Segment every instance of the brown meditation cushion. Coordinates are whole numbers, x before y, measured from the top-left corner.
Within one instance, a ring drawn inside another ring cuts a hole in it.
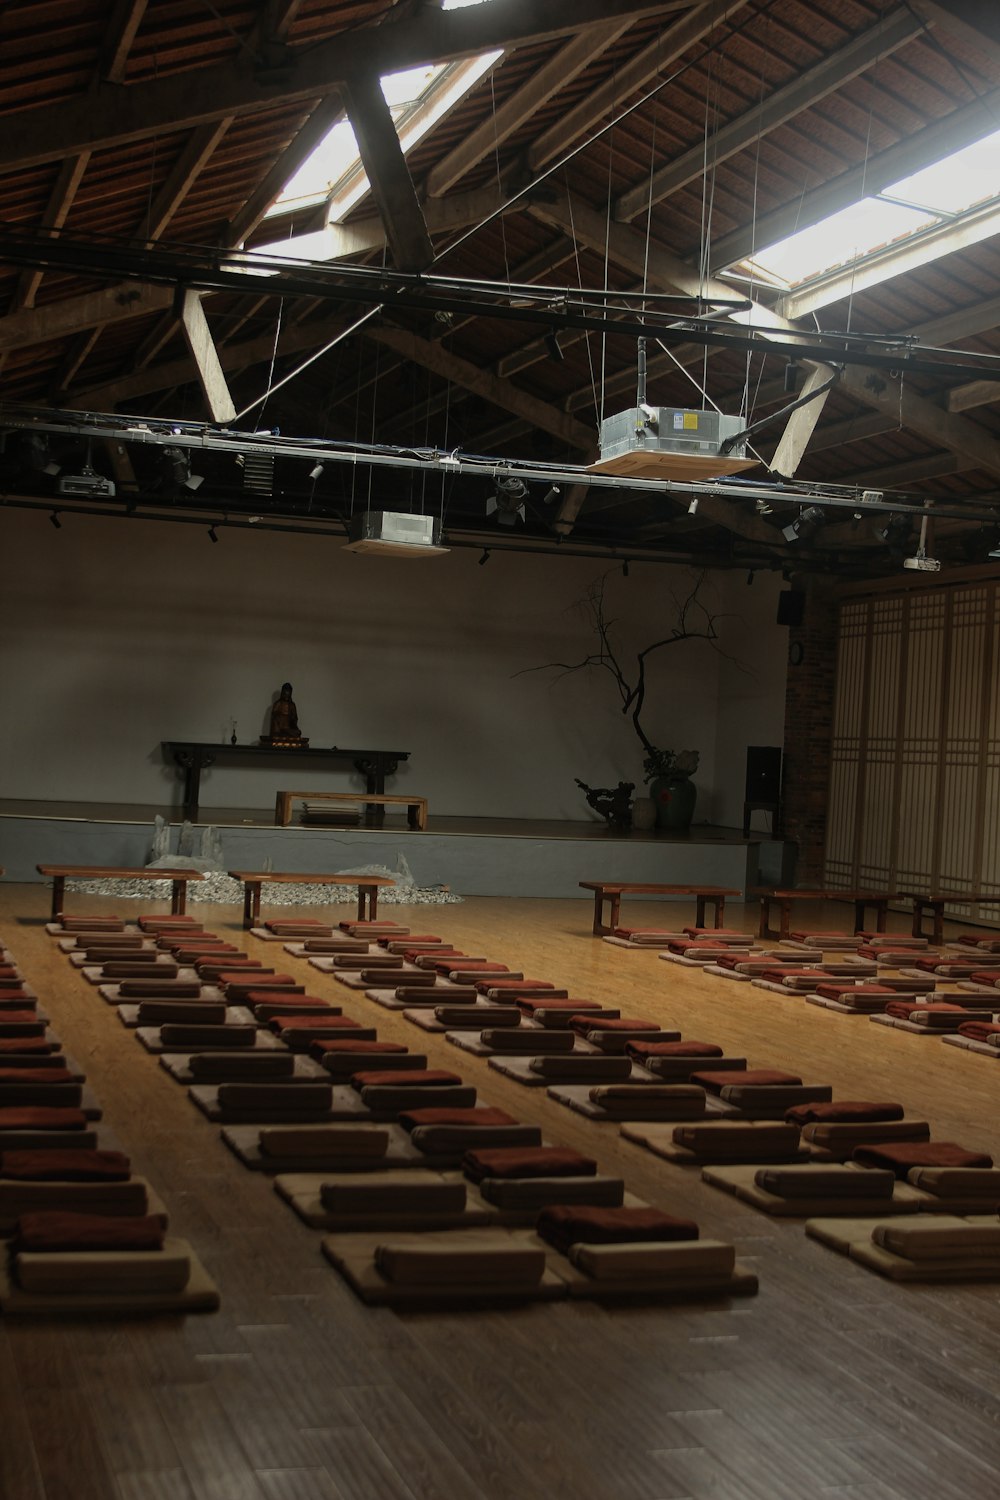
[[[66,1067],[48,1066],[25,1068],[16,1067],[6,1068],[0,1066],[0,1083],[41,1084],[64,1084],[69,1081]]]
[[[520,1122],[499,1108],[477,1106],[468,1108],[425,1108],[405,1111],[398,1116],[399,1124],[409,1131],[424,1126],[451,1125],[485,1127],[515,1126]]]
[[[659,1023],[645,1018],[607,1018],[600,1016],[588,1016],[584,1014],[578,1020],[574,1019],[570,1024],[572,1030],[582,1035],[591,1030],[611,1032],[626,1030],[631,1031],[639,1030],[660,1031]]]
[[[0,1178],[24,1181],[107,1182],[127,1181],[132,1173],[128,1156],[118,1151],[70,1149],[4,1151],[0,1156]]]
[[[900,1001],[896,1000],[889,1003],[886,1007],[886,1014],[899,1019],[910,1019],[913,1012],[920,1011],[931,1014],[953,1014],[960,1013],[966,1008],[961,1006],[947,1003],[938,1003],[922,1004],[918,1002]]]
[[[384,1041],[372,1041],[344,1039],[319,1039],[310,1044],[310,1054],[318,1059],[330,1053],[335,1054],[344,1052],[380,1055],[393,1055],[406,1054],[409,1050],[404,1044]]]
[[[988,1022],[974,1021],[966,1021],[959,1025],[958,1031],[959,1035],[975,1040],[984,1041],[995,1035],[1000,1034],[1000,1024]]]
[[[345,1016],[323,1012],[304,1014],[281,1015],[274,1017],[267,1023],[271,1031],[277,1034],[285,1030],[342,1030],[347,1031],[360,1029],[358,1022]]]
[[[463,1081],[459,1075],[443,1069],[425,1069],[421,1070],[408,1070],[402,1077],[399,1071],[381,1070],[361,1071],[352,1075],[351,1084],[357,1091],[367,1087],[389,1086],[400,1087],[427,1087],[453,1085],[461,1085]]]
[[[466,1152],[462,1164],[463,1171],[470,1180],[477,1183],[489,1178],[505,1180],[526,1178],[568,1176],[591,1176],[597,1173],[597,1162],[569,1148],[540,1146],[524,1148],[511,1147],[474,1149]]]
[[[753,1070],[711,1071],[699,1071],[692,1073],[690,1081],[698,1084],[713,1093],[719,1093],[724,1087],[737,1086],[801,1086],[802,1077],[776,1069],[757,1069]]]
[[[776,967],[762,971],[760,978],[767,981],[781,984],[788,979],[804,977],[815,978],[817,971],[815,967],[803,967]]]
[[[876,1143],[855,1147],[851,1158],[863,1166],[883,1168],[894,1171],[898,1178],[905,1179],[911,1167],[991,1168],[994,1159],[986,1153],[970,1151],[955,1143],[927,1141],[926,1142]]]
[[[875,984],[857,985],[844,982],[827,981],[816,985],[816,993],[825,998],[849,1001],[853,995],[876,997],[880,996],[891,997],[895,992],[887,987]]]
[[[36,1012],[30,1009],[0,1012],[0,1027],[7,1026],[30,1024],[39,1024]]]
[[[83,1130],[88,1122],[82,1110],[74,1108],[22,1107],[0,1108],[0,1130]]]
[[[698,1225],[692,1220],[670,1215],[654,1208],[602,1208],[583,1205],[550,1205],[540,1212],[536,1226],[537,1233],[556,1249],[564,1253],[573,1245],[579,1243],[603,1244],[697,1240],[699,1234]]]
[[[639,1061],[649,1057],[720,1057],[724,1055],[722,1047],[717,1045],[694,1040],[669,1042],[645,1042],[640,1039],[626,1043],[626,1054]]]
[[[160,1218],[155,1216],[107,1216],[55,1211],[42,1211],[21,1216],[17,1221],[14,1238],[18,1251],[36,1252],[45,1251],[143,1250],[159,1250],[163,1248],[164,1231]]]
[[[499,989],[517,992],[524,992],[548,990],[555,988],[552,982],[526,978],[522,980],[505,979],[501,976],[496,978],[485,978],[476,985],[476,989]]]
[[[575,998],[547,998],[543,995],[538,997],[528,996],[518,1000],[517,1007],[523,1014],[530,1016],[543,1009],[561,1010],[597,1015],[603,1008],[599,1003]]]
[[[859,1122],[883,1123],[902,1120],[904,1116],[903,1106],[895,1102],[835,1101],[827,1103],[805,1103],[786,1110],[784,1117],[786,1122],[801,1127],[813,1123],[836,1123]]]
[[[986,985],[993,986],[1000,983],[1000,969],[983,969],[974,971],[970,977],[974,982]]]

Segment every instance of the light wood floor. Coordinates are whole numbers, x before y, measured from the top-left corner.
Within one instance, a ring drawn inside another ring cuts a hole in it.
[[[111,1129],[167,1202],[176,1231],[190,1239],[222,1289],[220,1313],[184,1319],[10,1324],[0,1327],[0,1495],[16,1500],[482,1500],[814,1500],[966,1500],[999,1494],[1000,1298],[997,1287],[900,1288],[807,1241],[800,1226],[774,1221],[572,1114],[289,958],[288,965],[351,1014],[376,1020],[381,1038],[402,1040],[481,1086],[481,1096],[543,1126],[548,1139],[585,1149],[656,1205],[696,1217],[705,1235],[731,1240],[760,1273],[760,1296],[721,1305],[621,1308],[560,1304],[504,1312],[400,1314],[361,1306],[319,1254],[319,1234],[302,1226],[262,1177],[244,1170],[173,1082],[45,936],[46,888],[0,885],[0,933],[43,998],[65,1045],[85,1066]],[[460,906],[386,911],[535,975],[748,1054],[752,1064],[787,1066],[847,1097],[895,1098],[931,1121],[936,1136],[1000,1153],[996,1105],[1000,1063],[670,964],[590,938],[590,901],[471,900]],[[651,922],[691,915],[685,906],[632,903],[626,915]],[[235,909],[196,906],[208,926],[243,938]],[[113,910],[109,901],[76,897],[72,910]]]

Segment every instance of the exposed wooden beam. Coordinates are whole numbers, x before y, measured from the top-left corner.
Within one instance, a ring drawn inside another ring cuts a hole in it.
[[[889,416],[895,415],[899,425],[917,432],[927,440],[969,460],[973,466],[991,473],[1000,473],[1000,444],[983,429],[962,416],[950,414],[909,388],[904,381],[888,372],[875,372],[849,365],[844,368],[841,377],[841,390]]]
[[[83,149],[104,149],[233,115],[256,112],[328,96],[378,57],[379,70],[389,73],[424,64],[452,60],[500,47],[514,47],[575,34],[583,27],[605,23],[613,17],[640,17],[679,9],[685,0],[509,0],[502,5],[492,4],[445,12],[430,7],[407,19],[341,32],[323,41],[288,50],[283,67],[262,75],[245,47],[223,62],[144,81],[134,88],[102,83],[86,94],[8,117],[0,141],[0,171],[40,164]]]
[[[537,137],[527,152],[527,163],[530,170],[536,172],[591,130],[607,123],[629,98],[662,74],[687,51],[701,41],[718,25],[726,21],[744,7],[746,0],[704,0],[691,8],[688,15],[668,26],[656,40],[617,70],[607,82],[592,90],[575,106],[565,111],[555,123]]]
[[[383,327],[365,329],[365,335],[409,360],[479,395],[494,405],[524,419],[535,428],[550,432],[572,449],[585,452],[593,451],[595,432],[549,403],[483,369],[443,348],[441,343],[425,339],[406,330]]]
[[[985,380],[974,381],[962,386],[953,388],[947,393],[946,404],[947,411],[956,413],[1000,401],[1000,379],[995,381]]]
[[[707,148],[714,166],[724,162],[835,91],[879,61],[909,43],[925,29],[906,7],[899,8],[772,94],[755,107],[713,131]],[[705,159],[704,149],[700,144],[664,166],[619,196],[614,205],[614,218],[625,222],[703,176]]]
[[[49,399],[52,405],[62,405],[65,393],[71,388],[79,370],[94,348],[103,330],[102,326],[96,326],[83,331],[73,339],[50,383],[49,390]]]
[[[97,77],[111,84],[120,84],[123,80],[129,52],[147,7],[148,0],[118,0],[107,27]]]
[[[940,27],[976,51],[984,54],[995,62],[1000,62],[1000,31],[995,0],[913,0],[913,10],[929,24],[937,23]]]
[[[64,225],[77,191],[90,159],[90,153],[86,151],[66,158],[58,172],[38,228],[44,230],[60,230]],[[10,305],[10,311],[33,307],[38,287],[45,273],[38,269],[26,269],[21,275]]]
[[[838,482],[861,485],[868,488],[889,489],[904,489],[914,485],[946,476],[969,471],[979,467],[973,460],[952,452],[940,452],[917,459],[900,461],[873,469],[863,469],[855,471]]]
[[[318,102],[291,142],[276,160],[230,223],[224,238],[229,247],[243,244],[280,196],[286,185],[343,115],[343,103],[338,90],[331,96]]]
[[[443,195],[482,159],[494,151],[541,108],[555,94],[565,87],[632,24],[630,17],[588,29],[567,43],[547,62],[533,72],[525,83],[433,166],[426,179],[426,192],[431,198]]]
[[[180,309],[182,330],[197,369],[198,378],[212,421],[225,422],[232,421],[236,411],[207,321],[200,297],[192,289],[183,292]]]
[[[173,295],[172,288],[156,286],[142,287],[134,283],[124,283],[32,309],[23,309],[0,320],[0,349],[10,350],[71,335],[103,324],[162,310],[171,306]]]
[[[162,236],[202,170],[209,160],[230,127],[233,116],[204,124],[194,130],[137,228],[136,233],[149,241],[156,241]]]
[[[830,377],[825,367],[818,365],[810,365],[800,395],[813,398],[793,412],[789,417],[770,463],[770,469],[787,478],[793,478],[812,437],[830,392],[821,388],[829,383]]]
[[[357,72],[345,86],[344,95],[347,113],[354,131],[360,155],[385,231],[393,262],[398,269],[412,271],[427,269],[434,257],[433,248],[389,107],[382,92],[379,76],[373,69]]]

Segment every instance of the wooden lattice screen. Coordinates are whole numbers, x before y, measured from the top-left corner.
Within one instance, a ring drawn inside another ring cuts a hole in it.
[[[992,582],[845,602],[840,613],[826,852],[826,881],[830,887],[900,890],[1000,893],[1000,588]],[[975,915],[975,909],[956,906],[955,911]]]

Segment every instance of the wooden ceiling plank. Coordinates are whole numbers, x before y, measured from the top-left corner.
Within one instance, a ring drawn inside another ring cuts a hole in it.
[[[829,95],[921,34],[925,29],[906,7],[900,7],[870,28],[741,115],[712,132],[707,146],[713,167],[734,156]],[[703,176],[705,164],[704,146],[700,143],[618,196],[612,213],[618,221],[628,221]]]
[[[58,230],[63,227],[90,159],[90,153],[86,151],[66,158],[60,168],[38,227],[42,230]],[[38,287],[45,273],[41,270],[25,270],[19,279],[18,284],[10,305],[10,311],[33,307]]]
[[[118,0],[107,28],[97,78],[111,84],[122,84],[129,53],[147,7],[148,0]]]
[[[645,87],[668,69],[686,52],[705,38],[718,25],[728,20],[745,6],[747,0],[702,0],[685,16],[671,25],[651,44],[625,63],[603,84],[589,91],[577,105],[561,114],[559,120],[538,136],[527,152],[527,166],[534,173],[555,158],[594,128],[605,125],[628,98]]]
[[[201,125],[194,130],[150,207],[137,226],[136,235],[142,235],[149,241],[156,241],[161,237],[197,179],[231,126],[234,117],[230,116]]]
[[[631,17],[588,29],[563,46],[485,120],[462,140],[430,170],[426,180],[426,191],[429,197],[441,197],[485,157],[493,152],[553,97],[579,74],[632,24]]]
[[[65,102],[8,116],[0,141],[0,172],[62,158],[75,150],[108,148],[233,115],[241,115],[328,96],[377,58],[380,72],[389,73],[425,64],[452,60],[497,48],[557,39],[617,17],[639,18],[685,7],[688,0],[505,0],[505,4],[480,6],[444,12],[430,7],[402,20],[342,33],[314,45],[288,50],[281,68],[262,75],[248,48],[221,63],[144,81],[141,86],[123,88],[106,82]]]

